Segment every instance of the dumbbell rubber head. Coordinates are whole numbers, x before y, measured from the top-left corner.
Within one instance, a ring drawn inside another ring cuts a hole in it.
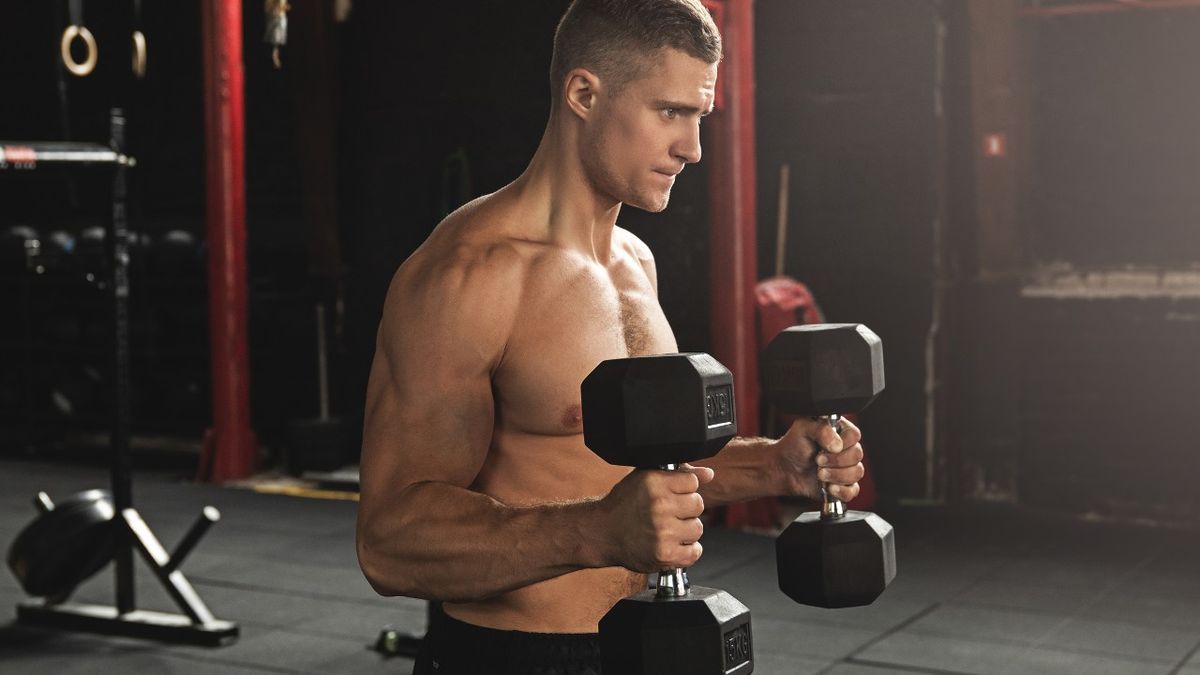
[[[876,334],[862,324],[810,324],[786,328],[767,345],[760,360],[762,386],[765,397],[783,412],[804,416],[819,416],[860,412],[884,389],[882,342]]]
[[[825,608],[845,608],[870,604],[884,591],[896,575],[893,527],[874,513],[849,510],[842,518],[824,520],[818,512],[804,513],[786,528],[776,541],[777,567],[779,587],[787,595],[800,604]]]
[[[600,645],[603,673],[673,675],[744,675],[753,671],[751,627],[749,609],[723,590],[693,586],[687,596],[675,598],[656,597],[655,591],[644,591],[620,600],[600,621]]]
[[[712,356],[702,353],[685,353],[606,360],[598,365],[581,384],[581,395],[585,444],[609,464],[637,467],[651,467],[695,461],[715,455],[737,432],[734,408],[733,381],[730,372]]]

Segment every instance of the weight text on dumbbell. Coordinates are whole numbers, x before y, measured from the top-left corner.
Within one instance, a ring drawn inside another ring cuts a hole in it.
[[[730,385],[722,385],[707,388],[705,400],[707,424],[710,428],[716,426],[733,422],[731,401],[732,397],[732,389]]]

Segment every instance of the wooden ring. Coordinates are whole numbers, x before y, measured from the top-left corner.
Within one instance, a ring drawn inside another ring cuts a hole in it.
[[[92,34],[85,26],[75,25],[70,25],[63,32],[60,43],[60,52],[64,66],[73,74],[79,77],[85,77],[92,73],[97,62],[98,55],[97,44]],[[72,43],[77,38],[82,39],[87,48],[87,57],[82,63],[75,61],[72,56],[70,48]]]

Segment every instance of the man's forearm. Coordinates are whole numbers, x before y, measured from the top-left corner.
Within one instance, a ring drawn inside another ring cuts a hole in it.
[[[776,456],[775,440],[759,437],[744,438],[738,437],[733,439],[714,457],[690,464],[712,468],[716,477],[710,482],[701,486],[699,491],[704,499],[706,507],[716,506],[768,496],[779,496],[786,492]]]
[[[600,535],[600,500],[513,508],[483,494],[444,483],[428,482],[411,485],[386,509],[389,514],[364,523],[358,537],[359,563],[372,586],[383,595],[401,595],[452,602],[467,602],[486,598],[580,569],[607,566],[607,549]]]

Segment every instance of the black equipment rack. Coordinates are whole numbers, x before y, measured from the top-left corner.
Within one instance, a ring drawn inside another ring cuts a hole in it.
[[[77,630],[216,647],[237,639],[240,627],[234,622],[216,619],[178,567],[220,515],[216,508],[207,506],[170,555],[132,505],[130,450],[132,419],[130,368],[129,282],[130,246],[127,212],[127,184],[128,172],[137,162],[125,153],[125,115],[120,108],[110,112],[110,145],[73,142],[29,142],[0,140],[0,172],[35,170],[42,167],[95,167],[112,171],[112,207],[107,224],[106,246],[110,261],[114,381],[111,439],[111,476],[114,518],[116,594],[114,607],[67,603],[71,590],[56,597],[22,602],[17,607],[18,622],[23,624]],[[183,613],[178,614],[136,609],[133,555],[135,547]],[[54,507],[44,493],[35,498],[35,506],[44,512]]]

